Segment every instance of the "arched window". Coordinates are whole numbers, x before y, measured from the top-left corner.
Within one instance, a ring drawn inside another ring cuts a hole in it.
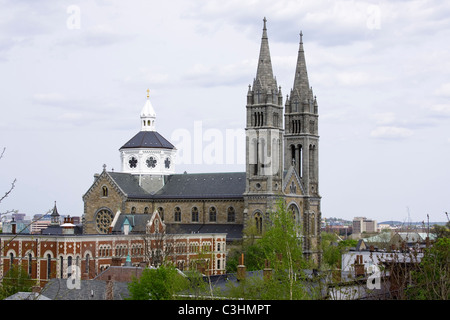
[[[51,255],[49,254],[47,254],[47,279],[50,279],[51,277]]]
[[[72,274],[72,258],[70,255],[68,258],[68,268],[67,277],[70,278]]]
[[[256,212],[254,216],[256,229],[257,233],[260,234],[262,233],[262,216],[260,212]]]
[[[162,221],[164,221],[164,209],[162,207],[158,207],[157,210],[160,216]]]
[[[235,222],[236,217],[235,216],[235,211],[234,207],[232,207],[230,206],[227,211],[227,222]]]
[[[31,277],[32,271],[32,255],[30,252],[28,255],[28,273]]]
[[[14,254],[12,253],[10,253],[10,267],[13,267],[14,261]]]
[[[181,222],[181,211],[180,207],[176,206],[178,207],[175,207],[174,212],[174,221],[177,222]]]
[[[212,207],[209,208],[209,221],[212,222],[216,222],[217,220],[217,212],[216,208],[212,206]]]
[[[105,186],[103,186],[102,189],[102,196],[104,197],[108,197],[108,188]]]
[[[144,214],[148,214],[149,212],[149,207],[145,207],[144,210]]]
[[[136,213],[136,207],[133,206],[131,209],[131,213],[134,214]]]
[[[90,255],[88,254],[86,255],[85,266],[85,271],[89,276],[90,262]]]
[[[199,214],[198,209],[197,207],[193,207],[191,210],[191,218],[192,222],[198,222],[199,220]]]
[[[300,219],[300,214],[298,208],[295,204],[291,204],[288,208],[288,213],[289,211],[292,215],[293,221],[297,223]]]

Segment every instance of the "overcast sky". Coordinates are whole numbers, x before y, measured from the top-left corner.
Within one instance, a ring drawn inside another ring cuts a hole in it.
[[[300,30],[302,30],[309,79],[319,104],[320,163],[319,188],[322,198],[322,216],[351,219],[357,215],[379,220],[409,221],[427,221],[447,221],[444,212],[450,211],[450,4],[446,1],[283,1],[228,0],[112,1],[0,1],[0,149],[7,148],[0,162],[0,197],[17,178],[15,190],[0,205],[0,212],[15,209],[30,216],[50,210],[56,200],[60,214],[83,215],[83,196],[105,163],[108,170],[120,171],[119,148],[140,130],[139,112],[145,103],[147,88],[157,115],[156,130],[176,145],[182,132],[191,136],[192,149],[184,154],[184,163],[177,164],[176,172],[244,171],[245,146],[226,138],[228,132],[244,132],[247,89],[255,76],[263,25],[262,18],[266,16],[273,70],[285,98],[293,84]],[[207,157],[212,145],[216,147],[214,157]],[[226,160],[231,151],[237,157]]]

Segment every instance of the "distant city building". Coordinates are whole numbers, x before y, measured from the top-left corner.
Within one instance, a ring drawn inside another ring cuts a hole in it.
[[[364,232],[372,233],[378,231],[377,223],[376,220],[374,220],[368,219],[364,217],[355,217],[353,220],[353,225],[352,223],[353,229],[353,233],[356,234],[360,234]]]

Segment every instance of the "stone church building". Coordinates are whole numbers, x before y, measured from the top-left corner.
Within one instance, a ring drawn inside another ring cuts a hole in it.
[[[265,18],[264,23],[256,75],[244,99],[246,110],[246,163],[245,172],[202,173],[175,173],[176,147],[156,131],[156,114],[148,94],[140,115],[140,131],[120,147],[121,172],[107,171],[105,165],[102,173],[95,175],[95,180],[84,195],[83,234],[92,234],[138,233],[154,211],[158,212],[170,233],[221,233],[227,235],[227,242],[242,239],[244,227],[255,225],[257,232],[263,232],[269,220],[269,213],[277,209],[277,202],[281,199],[292,213],[294,218],[302,227],[303,250],[306,256],[320,263],[320,246],[321,198],[319,194],[318,157],[319,144],[318,125],[318,105],[309,83],[301,33],[293,86],[284,104],[281,90],[273,73]]]

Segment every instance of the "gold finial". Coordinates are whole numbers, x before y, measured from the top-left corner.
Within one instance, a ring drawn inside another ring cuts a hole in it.
[[[150,90],[148,88],[147,90],[147,98],[149,98],[149,94]]]

